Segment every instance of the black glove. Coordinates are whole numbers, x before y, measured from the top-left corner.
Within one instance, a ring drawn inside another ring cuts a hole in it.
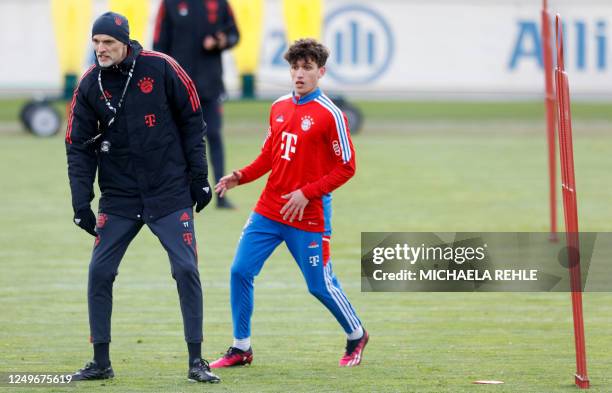
[[[209,184],[207,179],[202,180],[192,180],[190,187],[191,195],[192,199],[196,205],[195,209],[198,214],[204,207],[208,205],[212,198],[212,190]]]
[[[84,208],[77,211],[74,216],[74,223],[88,233],[95,237],[97,234],[95,230],[96,224],[96,217],[93,211],[89,208]]]

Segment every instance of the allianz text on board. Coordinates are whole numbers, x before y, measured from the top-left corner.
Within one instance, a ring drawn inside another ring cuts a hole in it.
[[[608,61],[608,53],[607,24],[605,20],[595,20],[590,23],[582,19],[576,19],[565,24],[564,28],[565,34],[568,38],[571,58],[566,59],[566,64],[574,68],[577,72],[590,70],[607,71],[609,66]],[[535,62],[541,69],[543,65],[542,55],[541,28],[540,23],[533,20],[518,20],[517,25],[517,31],[508,66],[511,71],[518,68],[522,62]]]

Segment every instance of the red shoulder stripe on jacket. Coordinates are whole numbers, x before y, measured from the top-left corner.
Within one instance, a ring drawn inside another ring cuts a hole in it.
[[[70,113],[67,126],[65,140],[68,144],[72,144],[71,136],[74,114],[74,109],[76,104],[76,100],[78,93],[79,88],[82,81],[96,66],[95,64],[85,71],[85,72],[82,76],[77,86],[74,91],[73,96],[70,107]]]
[[[219,5],[217,0],[207,0],[206,2],[206,6],[208,13],[208,20],[210,24],[214,24],[217,23],[218,15]]]
[[[187,89],[192,108],[194,112],[200,107],[200,103],[196,88],[191,79],[181,66],[171,57],[165,54],[159,52],[143,50],[140,54],[144,56],[158,57],[163,59],[167,61],[177,74],[179,78]]]

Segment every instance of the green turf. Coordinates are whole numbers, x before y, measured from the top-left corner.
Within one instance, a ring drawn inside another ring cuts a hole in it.
[[[430,102],[400,101],[360,101],[355,104],[362,110],[367,118],[378,121],[401,121],[405,119],[429,121],[449,120],[454,121],[511,120],[541,120],[544,115],[544,104],[538,101],[522,102],[456,102],[434,101]],[[227,117],[237,121],[252,121],[252,119],[267,119],[270,101],[266,100],[244,101],[231,100],[225,104],[225,113]],[[591,121],[612,121],[612,104],[604,102],[597,103],[589,102],[573,102],[572,107],[574,118],[578,120],[585,119]],[[17,121],[21,107],[28,100],[25,98],[0,100],[0,121]],[[57,102],[56,106],[60,112],[65,113],[61,102]]]
[[[388,119],[397,121],[405,119],[433,121],[444,120],[460,121],[507,120],[541,120],[544,115],[544,104],[538,101],[518,102],[452,102],[436,101],[430,102],[374,101],[358,102],[358,105],[364,112],[367,117],[383,120]],[[604,103],[574,102],[572,106],[573,116],[577,119],[612,121],[612,103]]]
[[[127,251],[115,284],[112,356],[117,377],[112,382],[83,384],[79,389],[33,389],[29,391],[154,392],[336,392],[573,392],[574,357],[570,299],[567,293],[527,294],[360,293],[360,232],[365,231],[547,231],[546,148],[538,109],[512,102],[516,116],[502,112],[503,106],[480,107],[476,104],[408,103],[391,108],[366,102],[367,122],[364,132],[355,138],[358,166],[356,178],[334,194],[334,237],[332,253],[335,271],[372,336],[361,368],[340,370],[336,365],[344,344],[343,334],[333,319],[308,293],[298,270],[285,248],[280,246],[257,279],[253,338],[255,361],[252,367],[218,371],[224,382],[216,386],[194,386],[185,382],[186,362],[178,300],[167,260],[156,238],[145,228]],[[0,371],[70,372],[90,358],[86,301],[87,265],[93,238],[73,226],[62,136],[39,140],[17,130],[0,133],[2,191],[0,195]],[[235,246],[243,224],[263,185],[261,181],[231,191],[230,197],[241,209],[231,212],[206,209],[196,220],[205,298],[205,356],[212,360],[231,344],[228,276]],[[602,122],[609,116],[602,111],[597,115],[580,117],[575,137],[577,184],[581,230],[610,231],[612,224],[610,169],[612,165],[612,135]],[[612,392],[612,335],[612,295],[587,293],[585,297],[585,319],[590,378],[595,392]],[[242,166],[257,154],[265,129],[265,104],[234,103],[226,106],[228,168]],[[500,379],[506,383],[501,386],[473,386],[475,379]]]

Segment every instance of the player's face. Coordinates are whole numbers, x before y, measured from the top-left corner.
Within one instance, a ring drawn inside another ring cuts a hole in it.
[[[119,63],[127,56],[127,45],[106,34],[97,34],[92,37],[92,41],[97,59],[101,67],[109,67]]]
[[[311,92],[317,88],[319,79],[325,74],[325,67],[320,67],[310,59],[306,60],[299,59],[291,65],[290,72],[294,91],[297,96],[304,96]]]

